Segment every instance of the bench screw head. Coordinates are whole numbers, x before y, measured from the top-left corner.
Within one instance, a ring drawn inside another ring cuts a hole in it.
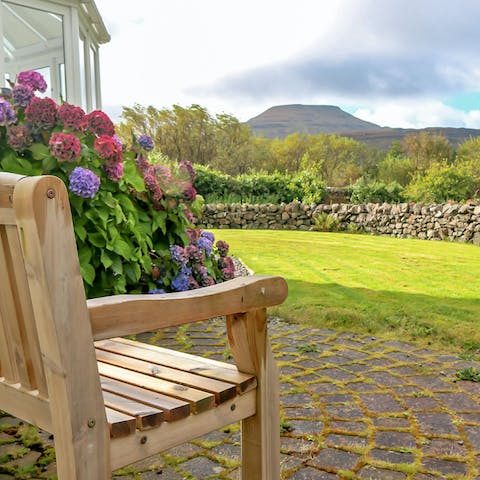
[[[49,188],[46,193],[48,198],[53,199],[56,195],[56,193],[54,189],[50,188]]]
[[[96,424],[96,423],[95,419],[91,418],[90,418],[87,423],[87,424],[89,428],[93,428]]]
[[[232,404],[230,407],[230,410],[233,411],[236,409],[236,404]]]
[[[147,436],[142,436],[140,440],[140,442],[141,444],[145,444],[147,441]]]

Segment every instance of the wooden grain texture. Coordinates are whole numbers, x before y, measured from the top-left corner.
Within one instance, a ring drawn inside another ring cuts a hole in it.
[[[78,480],[94,479],[105,480],[111,477],[108,442],[109,434],[100,387],[82,278],[80,272],[67,191],[62,181],[56,177],[43,176],[39,177],[26,177],[17,183],[13,196],[13,202],[32,301],[52,412],[52,424],[57,454],[57,470],[59,479]],[[90,429],[89,424],[96,424]]]
[[[155,330],[168,326],[176,326],[219,316],[243,312],[275,305],[282,303],[287,295],[287,286],[285,281],[282,277],[253,276],[238,278],[212,286],[190,291],[156,295],[119,295],[88,300],[88,307],[95,340],[127,335]]]
[[[136,419],[136,428],[143,430],[160,425],[164,418],[163,411],[152,407],[145,404],[140,401],[135,401],[103,390],[102,394],[104,399],[105,406],[111,409],[119,411]]]
[[[125,437],[134,433],[136,429],[136,421],[135,417],[126,414],[110,408],[106,407],[105,409],[107,421],[109,426],[110,436],[113,438]]]
[[[133,435],[124,438],[111,440],[111,460],[113,469],[119,468],[132,463],[141,458],[145,458],[198,437],[202,435],[238,421],[254,414],[256,399],[255,391],[251,391],[224,403],[199,415],[191,415],[175,422],[164,422],[157,428],[144,432],[138,431]],[[140,443],[141,437],[146,437],[146,442]],[[274,479],[273,477],[268,480],[279,480],[280,476]]]
[[[16,417],[20,418],[49,432],[53,432],[52,419],[49,401],[42,397],[38,397],[38,392],[34,391],[33,392],[24,390],[20,385],[10,385],[0,378],[0,409],[4,410]]]
[[[216,379],[236,385],[239,392],[242,393],[256,387],[256,380],[255,376],[238,371],[237,367],[231,364],[197,356],[183,352],[173,350],[153,345],[121,338],[115,338],[110,340],[96,342],[96,345],[104,349],[115,351],[119,346],[123,346],[122,353],[134,357],[138,356],[150,361],[153,361],[179,369],[209,378]]]
[[[194,413],[199,413],[215,406],[214,397],[212,394],[199,390],[187,387],[180,384],[163,380],[150,375],[139,373],[119,367],[102,362],[98,362],[98,370],[101,375],[118,380],[122,382],[148,389],[166,395],[189,402]]]
[[[107,392],[111,392],[135,401],[140,401],[144,404],[158,409],[163,411],[165,420],[171,422],[187,417],[191,413],[190,403],[185,401],[174,398],[140,387],[124,383],[117,380],[101,376],[100,379],[102,390]]]
[[[256,414],[242,421],[242,463],[241,476],[242,480],[275,480],[280,478],[280,432],[278,371],[271,350],[267,334],[266,309],[260,309],[255,311],[233,315],[227,317],[227,334],[233,358],[239,370],[257,375],[256,406]]]
[[[27,361],[23,343],[21,323],[21,314],[18,303],[18,292],[15,280],[14,268],[7,236],[7,227],[0,224],[0,272],[2,272],[2,280],[0,283],[0,336],[1,340],[0,349],[0,359],[2,367],[2,374],[8,383],[19,383],[29,389],[33,389],[36,387],[31,384],[28,372]]]
[[[171,363],[158,362],[155,358],[145,358],[144,353],[152,353],[144,349],[138,348],[138,357],[132,357],[124,355],[124,351],[129,349],[129,345],[116,344],[113,342],[109,342],[110,349],[108,351],[97,348],[96,352],[97,360],[141,373],[149,374],[162,379],[190,387],[198,389],[214,394],[216,403],[220,403],[234,397],[236,393],[236,385],[209,378],[182,370],[180,365],[176,366]],[[171,369],[168,364],[176,367]]]
[[[25,288],[28,283],[27,275],[24,267],[23,256],[16,226],[6,226],[6,235],[8,243],[12,265],[11,269],[12,273],[12,283],[15,287],[13,294],[16,306],[17,318],[19,325],[29,382],[29,388],[38,390],[41,396],[48,397],[47,388],[40,349],[37,330],[29,290]]]

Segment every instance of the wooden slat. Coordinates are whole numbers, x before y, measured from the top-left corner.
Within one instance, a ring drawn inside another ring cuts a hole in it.
[[[0,270],[2,277],[0,284],[0,317],[1,323],[0,328],[1,346],[0,359],[2,366],[2,372],[8,382],[13,383],[20,383],[30,390],[35,389],[35,385],[31,385],[28,373],[21,331],[17,316],[19,312],[16,303],[17,297],[12,263],[6,230],[7,227],[0,225]]]
[[[0,207],[0,224],[7,225],[14,225],[15,223],[15,219],[14,212],[12,208],[8,208]]]
[[[224,382],[168,367],[156,362],[150,362],[143,359],[121,355],[122,345],[118,345],[117,353],[96,349],[97,360],[131,370],[150,375],[169,381],[208,392],[214,394],[216,403],[218,404],[236,396],[236,386],[229,383]]]
[[[115,338],[108,341],[102,341],[94,343],[97,347],[111,351],[117,351],[129,356],[142,358],[146,360],[195,374],[229,383],[236,385],[241,394],[251,389],[255,388],[256,384],[255,376],[237,371],[237,366],[213,360],[148,344],[120,338]]]
[[[163,411],[165,420],[169,422],[175,421],[187,417],[190,413],[190,403],[139,387],[121,382],[117,380],[101,376],[100,378],[101,386],[103,391],[111,392],[123,397],[131,399],[135,401],[140,401],[144,404],[158,409]]]
[[[133,417],[125,414],[116,410],[111,409],[107,407],[105,409],[107,420],[109,426],[110,432],[110,436],[113,438],[125,437],[134,433],[136,429],[136,419]]]
[[[170,382],[151,376],[135,372],[101,362],[98,362],[98,370],[101,375],[116,379],[134,385],[142,387],[183,400],[188,401],[192,409],[196,414],[214,407],[214,397],[212,394]]]
[[[136,418],[136,426],[139,430],[143,430],[157,426],[164,420],[163,411],[154,408],[130,399],[109,392],[103,391],[103,396],[106,407]]]
[[[28,289],[24,287],[29,284],[24,266],[22,253],[16,226],[7,226],[6,231],[12,263],[17,267],[13,269],[15,289],[13,293],[15,300],[27,370],[30,388],[36,388],[42,396],[47,397],[47,389],[40,349],[37,331],[31,300]]]
[[[161,295],[118,295],[92,299],[87,302],[94,338],[97,340],[156,330],[163,327],[179,325],[223,315],[232,314],[280,304],[284,301],[287,295],[287,285],[284,279],[280,277],[257,276],[241,277],[209,287],[183,292],[168,293]]]
[[[235,398],[220,405],[216,408],[205,412],[200,415],[191,415],[174,423],[164,422],[158,427],[146,432],[135,431],[135,434],[124,438],[111,440],[111,454],[112,468],[116,469],[134,462],[141,458],[145,458],[210,432],[255,414],[256,395],[254,390]],[[265,480],[278,480],[281,476],[276,477],[264,477]],[[141,437],[147,436],[147,441],[141,444]]]

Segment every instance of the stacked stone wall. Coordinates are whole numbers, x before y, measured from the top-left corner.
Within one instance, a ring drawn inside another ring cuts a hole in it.
[[[434,205],[412,204],[365,204],[361,205],[343,204],[333,204],[311,205],[294,202],[294,203],[277,205],[273,204],[257,205],[239,204],[210,204],[204,206],[202,218],[199,225],[203,228],[242,229],[312,230],[315,224],[315,218],[322,214],[330,215],[338,221],[338,231],[351,231],[357,230],[376,235],[385,235],[406,238],[414,238],[436,240],[448,240],[480,244],[480,205],[470,204],[444,204]]]

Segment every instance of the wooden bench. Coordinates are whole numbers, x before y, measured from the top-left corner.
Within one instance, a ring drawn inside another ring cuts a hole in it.
[[[55,435],[58,480],[109,480],[113,470],[237,421],[242,421],[242,478],[279,480],[279,426],[278,375],[267,337],[266,307],[283,302],[287,294],[286,282],[281,278],[256,276],[241,278],[210,287],[181,293],[158,295],[123,295],[86,300],[77,254],[67,191],[62,181],[52,176],[30,177],[0,172],[0,408]],[[236,366],[121,338],[125,336],[212,318],[226,314],[226,333]]]

